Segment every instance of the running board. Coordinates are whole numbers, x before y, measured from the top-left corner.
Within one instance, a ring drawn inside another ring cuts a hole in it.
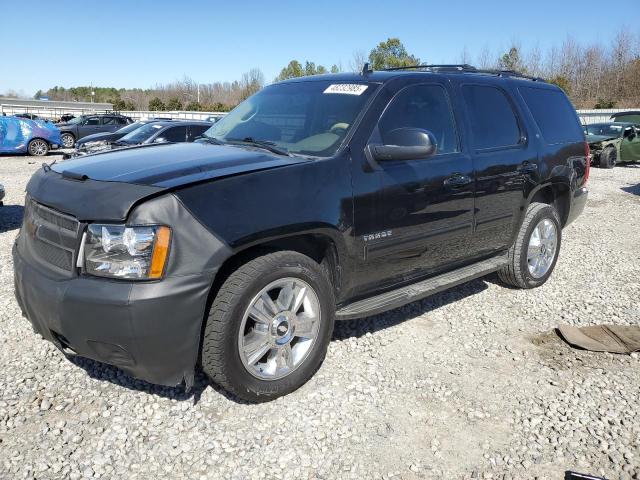
[[[346,320],[365,317],[399,307],[437,293],[455,286],[492,273],[508,263],[506,254],[495,257],[442,274],[416,283],[349,304],[339,309],[336,313],[336,320]]]

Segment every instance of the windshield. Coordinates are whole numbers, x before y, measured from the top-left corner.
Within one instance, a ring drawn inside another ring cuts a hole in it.
[[[205,132],[205,136],[220,142],[230,143],[239,142],[267,142],[280,149],[293,154],[326,157],[334,154],[351,128],[358,115],[378,85],[362,83],[340,83],[328,81],[305,81],[292,83],[276,84],[262,90],[239,105]]]
[[[148,139],[159,130],[163,128],[164,125],[155,123],[151,123],[142,126],[129,133],[120,139],[119,142],[135,144],[141,143]]]
[[[116,131],[115,133],[124,134],[126,134],[135,130],[149,122],[144,122],[138,121],[125,126]]]
[[[595,124],[591,125],[586,125],[587,134],[593,135],[608,136],[614,137],[621,136],[625,127],[623,125],[609,124]]]
[[[88,117],[84,116],[78,116],[80,117],[76,117],[68,121],[67,123],[72,124],[78,124],[85,120]]]

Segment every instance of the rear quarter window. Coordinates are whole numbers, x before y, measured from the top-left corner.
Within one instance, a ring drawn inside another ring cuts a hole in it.
[[[582,141],[584,136],[576,114],[575,110],[564,93],[558,90],[529,87],[520,87],[518,89],[534,119],[539,128],[545,142],[549,144],[555,144]]]

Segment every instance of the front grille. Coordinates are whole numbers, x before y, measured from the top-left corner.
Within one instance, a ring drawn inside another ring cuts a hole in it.
[[[77,220],[70,216],[64,215],[37,203],[32,200],[31,203],[31,207],[34,215],[44,221],[61,228],[77,234],[79,224]]]
[[[30,237],[34,254],[43,261],[55,267],[69,272],[73,271],[75,254],[78,243],[80,224],[74,217],[63,214],[40,204],[28,197],[25,203],[25,214],[24,225],[26,234]]]
[[[39,256],[43,260],[57,267],[67,271],[71,271],[73,266],[73,253],[62,248],[37,240],[33,245],[35,254]]]

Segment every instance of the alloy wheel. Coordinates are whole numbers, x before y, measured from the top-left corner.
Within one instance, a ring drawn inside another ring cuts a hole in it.
[[[311,286],[299,278],[288,277],[274,281],[262,289],[251,301],[243,316],[238,337],[238,347],[243,365],[251,375],[263,380],[277,380],[290,374],[298,368],[308,357],[317,339],[321,320],[321,311],[318,296]]]
[[[72,148],[74,145],[74,139],[71,135],[67,134],[63,134],[61,138],[64,147],[67,148]]]
[[[44,140],[36,139],[30,142],[29,147],[29,153],[35,156],[41,156],[46,155],[48,149],[48,145]]]
[[[537,279],[542,278],[550,269],[555,258],[558,241],[558,234],[556,226],[553,221],[547,218],[543,218],[535,227],[532,231],[529,241],[527,256],[528,269],[530,274]]]

